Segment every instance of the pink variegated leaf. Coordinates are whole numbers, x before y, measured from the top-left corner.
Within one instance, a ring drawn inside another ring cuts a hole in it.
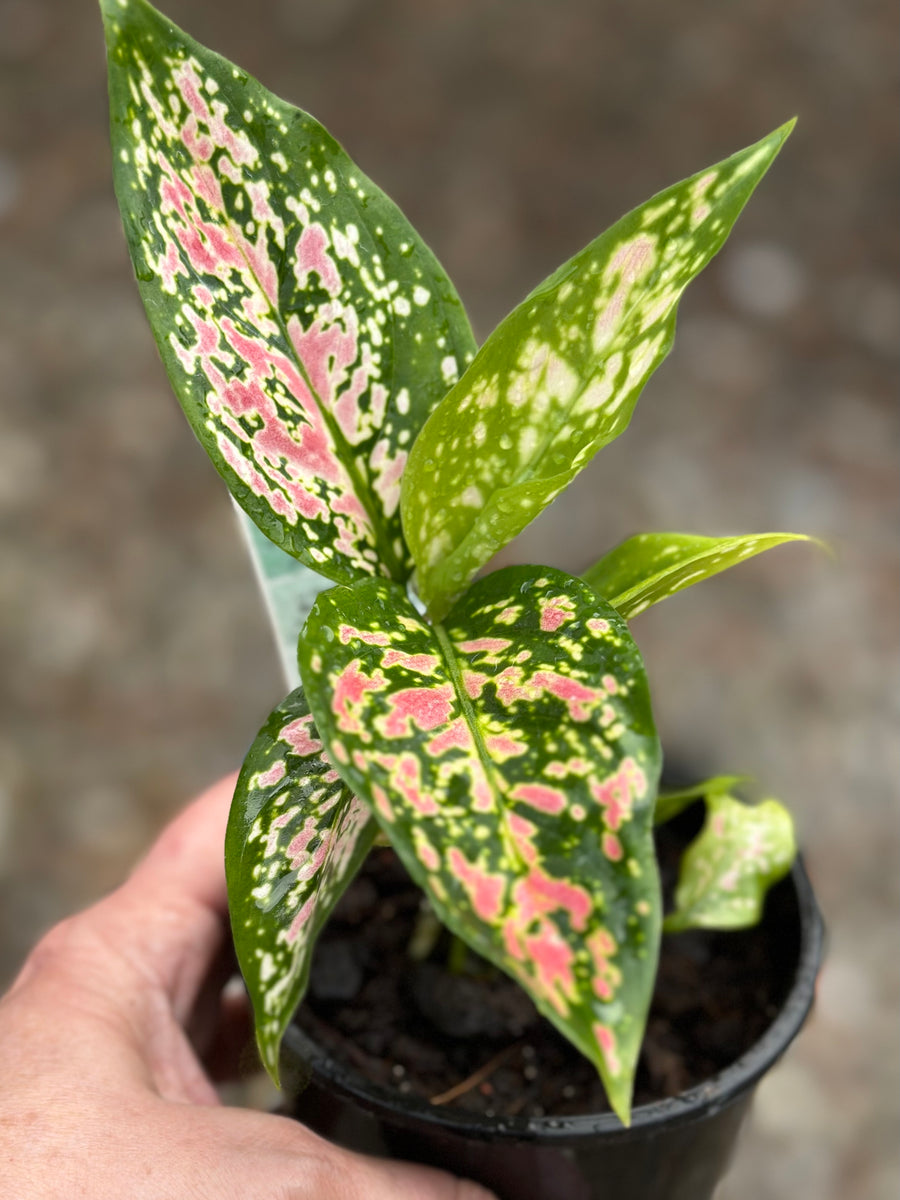
[[[721,248],[741,210],[790,133],[792,121],[750,147],[659,194],[620,220],[539,286],[487,339],[470,367],[429,418],[414,446],[403,481],[401,503],[405,535],[415,560],[418,591],[434,619],[440,619],[476,572],[562,491],[599,450],[626,429],[641,389],[673,344],[677,306],[684,289]]]
[[[771,798],[750,806],[723,791],[710,791],[707,796],[707,813],[703,829],[686,850],[681,862],[673,912],[664,919],[664,931],[675,932],[691,928],[736,929],[755,925],[760,919],[766,894],[770,886],[787,874],[797,852],[792,817],[779,801]]]
[[[115,185],[138,282],[163,361],[190,423],[240,505],[274,542],[325,577],[346,581],[382,573],[403,580],[411,566],[402,538],[399,513],[400,476],[419,427],[475,351],[465,314],[444,271],[394,204],[361,173],[325,129],[306,114],[280,100],[237,67],[197,44],[143,0],[101,0],[107,35]]]
[[[371,846],[377,828],[366,807],[347,789],[324,750],[301,687],[297,689],[270,715],[246,757],[236,787],[226,835],[226,871],[233,938],[238,960],[253,1006],[258,1046],[264,1065],[277,1084],[279,1076],[279,1052],[282,1036],[305,990],[315,938]]]
[[[352,790],[365,799],[414,879],[423,887],[442,921],[476,950],[510,974],[528,991],[541,1011],[597,1066],[615,1111],[627,1122],[634,1072],[655,975],[660,919],[660,899],[651,823],[661,760],[642,661],[623,619],[582,582],[552,568],[520,567],[502,570],[474,584],[441,625],[428,625],[399,586],[379,579],[331,589],[317,598],[300,641],[299,663],[309,703],[333,761]]]
[[[584,580],[627,619],[633,618],[652,605],[766,550],[791,541],[813,541],[805,535],[786,533],[772,533],[719,537],[712,537],[679,533],[658,532],[635,535],[619,544],[583,575]]]

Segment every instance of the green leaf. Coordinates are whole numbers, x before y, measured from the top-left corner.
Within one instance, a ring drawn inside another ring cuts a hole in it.
[[[412,442],[426,417],[474,352],[474,341],[455,291],[434,257],[392,202],[359,171],[336,141],[311,117],[274,96],[239,68],[200,46],[142,0],[101,0],[107,35],[115,186],[141,294],[170,380],[195,432],[236,498],[266,535],[307,565],[332,579],[347,581],[380,573],[404,579],[412,566],[401,538],[398,482]]]
[[[724,537],[710,537],[678,533],[643,533],[622,541],[581,577],[627,619],[633,618],[651,606],[683,589],[719,573],[761,552],[790,541],[812,541],[808,536],[789,533],[773,533]]]
[[[253,1006],[258,1046],[264,1065],[277,1084],[279,1075],[279,1047],[285,1030],[305,991],[313,947],[318,933],[369,850],[377,828],[366,807],[347,790],[325,753],[302,690],[298,688],[270,715],[246,757],[236,787],[226,835],[226,870],[232,929],[238,960]]]
[[[441,618],[475,573],[569,484],[597,451],[625,430],[641,389],[671,347],[678,301],[684,289],[721,247],[739,213],[791,130],[792,121],[734,156],[661,193],[626,216],[558,270],[501,323],[480,350],[470,368],[432,414],[413,448],[403,481],[401,503],[405,533],[415,561],[418,591],[436,620]]]
[[[238,520],[267,610],[284,676],[289,687],[293,689],[299,685],[300,679],[296,661],[296,650],[298,637],[316,596],[330,584],[323,577],[283,551],[265,536],[243,511],[236,507]]]
[[[710,793],[707,798],[707,815],[702,831],[686,850],[681,863],[675,898],[675,910],[665,918],[664,931],[675,932],[691,928],[734,929],[752,926],[759,921],[767,889],[788,873],[796,853],[793,823],[789,812],[774,798],[755,805],[747,805],[726,793]]]
[[[476,583],[441,625],[427,625],[400,587],[380,579],[332,589],[317,598],[299,646],[300,669],[311,707],[333,760],[351,789],[366,799],[413,878],[423,887],[442,921],[473,948],[513,976],[530,994],[539,1008],[598,1068],[615,1111],[627,1122],[635,1067],[655,976],[660,914],[659,886],[652,837],[652,817],[660,759],[642,660],[623,619],[582,582],[552,568],[518,567],[499,571]]]
[[[698,799],[728,792],[740,784],[748,781],[750,777],[738,775],[727,775],[714,777],[689,787],[676,790],[659,790],[654,815],[654,824],[660,825],[674,818]]]

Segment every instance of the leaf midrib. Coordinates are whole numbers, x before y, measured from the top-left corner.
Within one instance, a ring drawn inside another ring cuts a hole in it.
[[[477,754],[497,800],[498,814],[500,821],[500,833],[504,843],[504,850],[522,871],[527,871],[527,865],[509,833],[503,788],[499,785],[500,777],[484,743],[477,713],[467,693],[453,645],[444,625],[436,622],[432,627],[448,674],[458,699],[462,713],[473,739]]]

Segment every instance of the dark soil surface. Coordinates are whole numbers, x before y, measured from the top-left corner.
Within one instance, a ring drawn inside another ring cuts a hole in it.
[[[422,896],[390,849],[377,849],[344,896],[317,947],[307,1000],[296,1018],[301,1026],[333,1055],[372,1081],[460,1108],[505,1116],[567,1115],[609,1110],[596,1070],[538,1012],[519,986],[492,966],[470,954],[462,971],[448,968],[449,935],[443,932],[429,960],[415,963],[406,952],[422,906]],[[706,1080],[743,1054],[771,1023],[787,986],[772,957],[771,937],[762,929],[723,934],[694,931],[664,938],[658,977],[637,1076],[635,1104],[645,1104],[671,1096]],[[671,888],[677,857],[675,848],[661,847],[664,887]]]

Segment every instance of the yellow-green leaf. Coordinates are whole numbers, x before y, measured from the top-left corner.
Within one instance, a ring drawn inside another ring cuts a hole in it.
[[[812,541],[808,536],[791,533],[771,533],[724,537],[710,537],[690,534],[661,532],[640,534],[623,541],[583,575],[584,580],[627,619],[633,618],[652,605],[766,550],[791,541]]]
[[[434,618],[439,620],[478,570],[566,487],[599,449],[625,430],[642,387],[672,346],[678,300],[686,286],[721,248],[736,218],[791,130],[792,121],[736,155],[662,192],[624,218],[559,269],[502,322],[484,344],[469,369],[432,414],[415,443],[403,481],[401,503],[405,535],[415,560],[418,591]]]

